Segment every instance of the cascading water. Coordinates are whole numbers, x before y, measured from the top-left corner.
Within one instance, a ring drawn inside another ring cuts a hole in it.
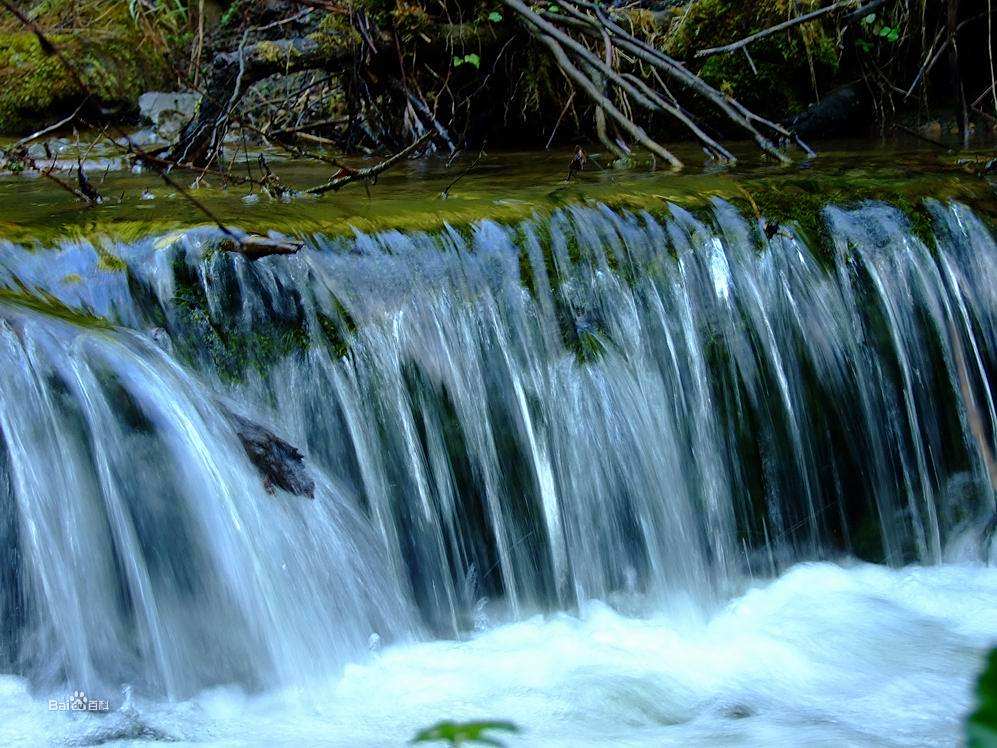
[[[950,595],[928,568],[804,566],[729,605],[757,580],[780,576],[794,563],[854,557],[896,565],[949,563],[949,582],[972,592],[980,607],[950,615],[955,662],[923,657],[929,673],[961,668],[965,675],[947,703],[963,709],[978,650],[997,634],[997,578],[979,562],[993,562],[994,371],[997,364],[997,244],[966,206],[930,202],[931,236],[884,203],[824,210],[828,242],[810,248],[790,226],[767,231],[719,200],[701,217],[674,206],[658,217],[577,206],[511,228],[484,221],[469,232],[316,238],[297,255],[259,260],[217,250],[217,234],[204,229],[123,245],[76,242],[51,250],[0,247],[0,547],[3,553],[2,670],[19,676],[7,691],[119,693],[123,684],[150,704],[200,704],[185,729],[109,733],[111,737],[221,739],[199,694],[228,683],[261,695],[337,677],[340,708],[370,715],[366,724],[339,725],[340,745],[379,744],[410,736],[397,727],[506,704],[478,682],[455,675],[442,644],[413,644],[420,639],[464,640],[470,666],[502,672],[502,637],[514,636],[542,664],[553,626],[583,666],[600,667],[589,639],[626,651],[626,640],[667,670],[637,666],[606,685],[586,685],[601,705],[539,712],[552,731],[620,699],[652,699],[624,718],[640,740],[667,741],[646,725],[697,724],[707,701],[730,719],[742,715],[744,696],[717,695],[746,676],[728,661],[708,684],[677,660],[715,648],[739,663],[728,641],[754,646],[788,590],[797,606],[772,617],[813,637],[805,607],[867,593],[904,600],[905,619],[943,631],[936,605],[890,585]],[[277,489],[262,476],[240,443],[230,412],[262,425],[302,450],[315,488],[314,501]],[[456,701],[415,699],[421,711],[406,713],[404,682],[426,657],[451,676]],[[649,622],[677,612],[710,628],[679,646]],[[881,655],[900,624],[855,623],[841,614],[832,630],[870,627],[869,657]],[[352,694],[380,689],[396,701],[394,718]],[[912,726],[950,737],[959,713]],[[536,743],[578,745],[582,738],[565,729]],[[533,686],[557,692],[547,661]],[[362,667],[372,641],[393,645]],[[861,741],[863,732],[813,733]],[[529,617],[563,610],[546,624]],[[829,599],[809,586],[827,584]]]

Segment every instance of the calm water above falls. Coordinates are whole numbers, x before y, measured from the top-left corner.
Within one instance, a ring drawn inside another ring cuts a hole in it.
[[[314,239],[299,255],[257,261],[217,251],[214,232],[198,230],[126,244],[76,242],[46,251],[0,246],[0,488],[3,571],[0,740],[9,741],[125,739],[352,745],[399,744],[438,719],[510,718],[524,727],[521,745],[719,743],[931,744],[956,742],[982,652],[997,638],[997,577],[993,536],[994,373],[997,362],[997,245],[982,223],[964,205],[929,202],[932,230],[914,230],[900,212],[883,204],[825,209],[827,246],[809,247],[787,226],[770,237],[724,202],[697,216],[673,206],[657,217],[583,206],[510,227],[484,221],[469,233],[359,235],[351,239]],[[236,435],[232,412],[275,432],[305,453],[314,501],[265,484]],[[52,714],[47,701],[80,689],[111,701],[108,715]]]

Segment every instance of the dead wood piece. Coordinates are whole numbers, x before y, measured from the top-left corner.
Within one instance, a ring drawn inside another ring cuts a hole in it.
[[[376,180],[377,176],[414,153],[420,148],[428,143],[435,134],[435,131],[428,131],[404,149],[373,166],[354,170],[341,169],[339,173],[326,183],[307,189],[308,194],[321,195],[331,191],[336,191],[349,184],[356,181],[371,182]]]
[[[221,250],[241,254],[253,261],[269,256],[278,255],[288,255],[297,253],[305,245],[300,241],[287,239],[268,237],[256,234],[250,234],[237,238],[227,237],[220,245]]]

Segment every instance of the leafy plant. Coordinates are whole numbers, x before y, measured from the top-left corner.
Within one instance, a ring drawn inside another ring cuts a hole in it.
[[[504,19],[501,13],[497,11],[493,11],[488,14],[487,18],[490,22],[497,23],[501,22]]]
[[[233,20],[238,12],[242,9],[243,0],[235,0],[225,11],[219,21],[219,27],[227,27]]]
[[[899,39],[900,31],[898,27],[892,26],[885,23],[877,23],[877,14],[874,12],[866,14],[861,20],[861,23],[873,36],[878,37],[892,43],[896,43]],[[862,39],[857,39],[856,44],[863,52],[867,52],[871,51],[872,47],[870,43]]]
[[[456,56],[453,57],[453,66],[458,67],[465,63],[471,65],[477,69],[480,69],[480,56],[474,53],[468,53],[462,57]]]
[[[467,743],[475,743],[492,746],[504,746],[497,738],[484,734],[490,731],[502,731],[516,734],[521,731],[516,724],[506,721],[476,721],[460,723],[446,720],[419,731],[410,743],[419,743],[445,741],[451,746],[461,746]]]
[[[883,26],[879,31],[879,36],[892,43],[898,42],[899,34],[899,30],[897,27]]]
[[[966,727],[966,740],[968,748],[988,748],[997,745],[997,649],[992,649],[989,654],[986,666],[979,678],[976,691],[977,697],[977,708],[969,717]]]

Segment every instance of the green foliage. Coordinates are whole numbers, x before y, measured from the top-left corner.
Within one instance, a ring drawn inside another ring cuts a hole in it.
[[[899,30],[895,27],[884,26],[880,30],[879,35],[892,43],[896,43],[899,37]]]
[[[470,65],[477,69],[480,69],[480,56],[474,53],[467,53],[463,57],[453,56],[453,66],[458,67],[465,63]]]
[[[492,731],[502,731],[512,733],[520,732],[518,726],[511,722],[505,721],[480,721],[459,723],[450,721],[442,721],[421,731],[409,742],[414,743],[434,742],[445,741],[451,746],[460,746],[466,743],[474,743],[493,746],[503,746],[502,742],[486,733]]]
[[[992,649],[989,654],[986,666],[978,681],[976,690],[977,704],[976,710],[970,715],[966,727],[966,741],[968,748],[992,748],[997,745],[997,649]]]
[[[487,19],[494,23],[498,23],[502,21],[503,17],[501,13],[497,11],[493,11],[488,14]]]
[[[866,56],[874,51],[874,44],[869,40],[882,40],[894,45],[900,40],[900,27],[889,25],[878,18],[877,13],[869,13],[861,19],[861,28],[865,33],[865,37],[859,36],[855,38],[855,47]]]
[[[234,0],[224,12],[219,20],[219,26],[224,28],[230,25],[238,12],[242,7],[244,3],[243,0]]]

